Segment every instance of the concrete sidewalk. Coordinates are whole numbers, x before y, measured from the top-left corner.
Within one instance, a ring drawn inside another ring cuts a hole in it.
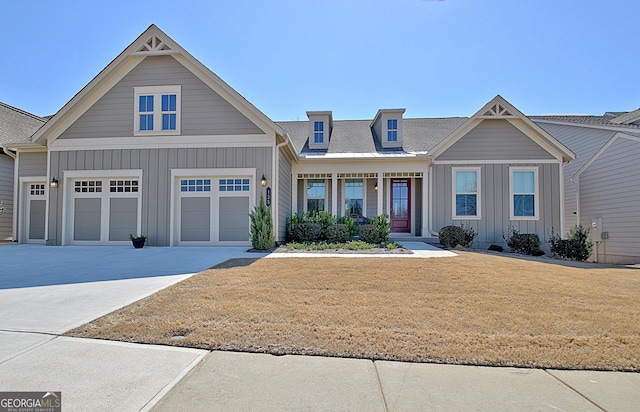
[[[155,406],[154,411],[308,411],[324,410],[331,411],[528,411],[534,410],[565,411],[637,411],[640,404],[640,374],[626,373],[500,368],[408,363],[351,359],[296,356],[274,356],[270,355],[226,352],[212,352],[180,382]]]

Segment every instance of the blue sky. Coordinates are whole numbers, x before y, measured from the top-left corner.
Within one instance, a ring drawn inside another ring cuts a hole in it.
[[[0,101],[42,116],[55,113],[153,22],[273,120],[304,120],[306,110],[332,110],[335,119],[371,119],[379,108],[406,107],[405,117],[470,116],[498,93],[526,114],[601,114],[607,111],[626,111],[640,108],[640,60],[638,56],[640,1],[544,0],[478,0],[256,1],[243,0],[227,1],[45,1],[25,0],[3,2],[0,31],[4,49],[0,69]]]

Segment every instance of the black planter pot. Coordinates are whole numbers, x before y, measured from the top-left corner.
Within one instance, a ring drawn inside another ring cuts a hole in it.
[[[146,239],[132,239],[132,243],[134,248],[143,248],[143,247],[145,243]]]

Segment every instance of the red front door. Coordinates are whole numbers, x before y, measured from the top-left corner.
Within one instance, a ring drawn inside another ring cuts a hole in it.
[[[391,207],[390,219],[391,227],[391,232],[402,233],[411,233],[410,210],[411,201],[410,196],[410,179],[391,179],[391,193],[390,197]]]

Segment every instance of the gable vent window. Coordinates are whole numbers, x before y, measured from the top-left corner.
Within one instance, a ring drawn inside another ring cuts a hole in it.
[[[314,124],[314,143],[323,143],[324,141],[324,122],[320,121],[315,121]]]
[[[143,87],[134,87],[135,99],[134,135],[160,135],[165,134],[174,135],[180,133],[180,116],[181,86],[147,86]]]
[[[396,142],[398,139],[398,120],[396,119],[388,119],[387,124],[387,140],[390,142]]]

